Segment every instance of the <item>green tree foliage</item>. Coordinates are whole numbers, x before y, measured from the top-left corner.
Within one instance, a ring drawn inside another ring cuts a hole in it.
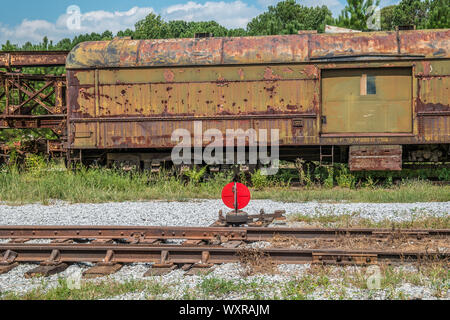
[[[223,37],[229,35],[229,30],[214,21],[188,22],[178,20],[174,21],[166,22],[158,15],[151,13],[144,19],[136,23],[135,28],[134,38],[139,39],[155,39],[178,38],[193,38],[196,33],[210,33],[217,37]],[[238,34],[242,31],[232,31]]]
[[[249,35],[265,35],[288,34],[297,34],[299,30],[314,30],[323,31],[325,27],[325,24],[332,22],[332,16],[331,12],[326,6],[318,7],[308,7],[297,4],[295,0],[287,0],[278,3],[276,6],[269,6],[268,11],[258,16],[251,20],[247,27],[247,31]]]
[[[450,28],[450,0],[427,0],[428,14],[426,25],[425,23],[425,28],[429,29],[444,28]]]
[[[136,29],[135,34],[135,39],[158,39],[167,38],[169,33],[168,26],[162,19],[160,15],[156,15],[151,13],[142,20],[136,23],[135,28]]]
[[[209,21],[207,22],[190,22],[189,21],[187,30],[180,36],[183,38],[193,38],[196,33],[210,33],[214,35],[216,37],[224,37],[228,35],[228,30],[224,27],[214,21]]]
[[[188,29],[188,22],[180,20],[176,20],[168,22],[168,32],[169,32],[168,36],[171,38],[182,38]]]
[[[372,6],[378,6],[381,0],[347,0],[347,4],[341,13],[337,21],[337,25],[341,27],[357,30],[366,31],[368,30],[367,23],[372,14],[371,10],[368,9]]]
[[[393,12],[392,22],[394,26],[398,26],[415,25],[419,29],[423,29],[427,23],[427,2],[419,0],[402,0],[395,8]]]
[[[135,33],[134,31],[128,28],[124,31],[119,31],[117,34],[118,37],[134,37]]]
[[[428,0],[424,1],[418,0],[403,0],[397,5],[386,7],[382,9],[382,30],[393,30],[398,26],[414,25],[418,29],[425,29],[450,28],[450,0]]]
[[[396,7],[396,5],[390,5],[392,6],[388,6],[381,9],[381,29],[384,30],[394,30],[395,26],[393,22],[394,11]]]

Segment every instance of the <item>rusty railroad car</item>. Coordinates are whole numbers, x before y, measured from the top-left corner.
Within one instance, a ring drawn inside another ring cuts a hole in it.
[[[450,69],[450,29],[434,30],[331,34],[300,33],[296,35],[226,38],[147,40],[115,39],[111,41],[81,43],[69,53],[66,63],[67,74],[68,146],[72,156],[90,160],[102,158],[106,162],[130,162],[147,169],[170,159],[170,150],[178,143],[171,140],[172,131],[181,127],[194,133],[194,121],[201,121],[203,130],[216,128],[224,132],[228,129],[279,129],[280,159],[299,158],[332,162],[349,162],[351,170],[401,170],[403,162],[448,161],[450,157],[450,114],[449,91]]]

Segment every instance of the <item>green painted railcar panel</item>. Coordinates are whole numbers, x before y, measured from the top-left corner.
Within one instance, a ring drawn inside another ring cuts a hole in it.
[[[412,77],[410,68],[379,68],[377,69],[356,69],[324,70],[322,74],[322,113],[323,119],[322,133],[412,133]]]

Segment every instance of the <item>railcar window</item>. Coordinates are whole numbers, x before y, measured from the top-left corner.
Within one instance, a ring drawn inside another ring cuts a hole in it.
[[[370,95],[375,95],[376,93],[376,89],[375,76],[371,75],[363,74],[361,76],[360,86],[361,86],[360,90],[360,94],[363,96]]]
[[[367,94],[370,95],[375,95],[376,93],[376,87],[375,80],[375,76],[367,75]]]

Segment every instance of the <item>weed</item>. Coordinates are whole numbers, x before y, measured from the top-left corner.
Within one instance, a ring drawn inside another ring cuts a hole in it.
[[[334,182],[334,168],[332,167],[327,167],[327,173],[328,173],[327,177],[324,181],[324,187],[328,189],[329,189],[333,188]]]
[[[261,170],[258,170],[252,174],[251,177],[252,186],[257,190],[261,190],[265,188],[270,186],[270,181],[267,175],[263,175],[261,172]]]
[[[205,278],[199,285],[200,290],[202,291],[204,295],[209,296],[213,295],[214,296],[220,296],[225,295],[231,292],[239,290],[240,286],[235,284],[233,281],[216,278]]]
[[[307,275],[300,278],[286,282],[286,284],[282,287],[281,294],[283,299],[298,300],[305,300],[315,291],[320,288],[327,289],[330,283],[328,277],[322,276],[317,277],[312,275]]]
[[[422,228],[433,229],[445,229],[450,228],[450,216],[431,216],[424,213],[422,214],[416,214],[409,220],[394,222],[389,219],[375,221],[371,219],[361,217],[359,211],[347,214],[337,215],[330,213],[328,214],[320,213],[313,215],[295,214],[290,216],[290,221],[302,222],[314,226],[338,228],[373,228],[408,229],[418,229]]]
[[[4,166],[0,173],[0,201],[16,204],[37,203],[35,202],[48,203],[55,198],[73,203],[96,203],[153,200],[184,201],[192,199],[218,199],[224,186],[232,180],[232,173],[223,172],[211,175],[206,179],[204,169],[191,171],[191,182],[186,184],[181,177],[170,170],[163,170],[159,173],[150,175],[146,172],[126,172],[119,170],[100,168],[89,168],[81,167],[75,171],[66,170],[63,166],[47,161],[43,158],[31,156],[25,160],[24,170],[14,166]],[[303,181],[306,186],[301,189],[288,189],[292,176],[289,172],[281,170],[279,175],[273,177],[263,176],[259,170],[250,176],[254,187],[252,199],[267,199],[286,202],[321,201],[342,201],[382,203],[397,202],[401,203],[416,202],[450,201],[450,186],[436,186],[426,181],[404,179],[400,184],[386,189],[369,182],[370,187],[354,188],[356,178],[344,170],[316,167],[316,176],[326,176],[324,187],[314,183],[309,170],[297,172],[299,175],[304,174]],[[334,176],[341,186],[332,188]],[[306,162],[305,167],[311,165]],[[350,190],[347,186],[354,186]]]
[[[185,175],[190,178],[190,182],[196,184],[198,184],[200,181],[204,176],[207,170],[207,166],[204,166],[197,170],[197,167],[195,167],[191,169],[184,172]]]
[[[351,174],[347,166],[341,164],[338,169],[336,179],[337,183],[340,187],[347,188],[354,188],[356,183],[356,179],[354,175]]]
[[[311,177],[311,165],[308,161],[307,163],[302,159],[296,159],[295,166],[298,173],[299,179],[300,184],[309,188],[313,186],[314,184],[313,180]],[[305,169],[305,165],[306,163],[306,167]]]
[[[59,278],[57,286],[49,288],[44,284],[37,288],[31,290],[25,294],[9,293],[1,298],[5,300],[89,300],[107,298],[116,296],[127,293],[141,291],[145,291],[149,284],[154,285],[147,281],[128,280],[122,283],[120,282],[107,281],[97,282],[83,282],[80,289],[70,289],[66,279]],[[161,293],[163,290],[159,289]]]
[[[243,267],[244,271],[242,272],[242,276],[250,276],[256,274],[275,274],[278,270],[277,265],[268,255],[264,254],[261,250],[252,248],[241,249],[238,253],[240,262]]]
[[[437,176],[440,181],[450,181],[450,169],[446,168],[439,168],[441,169],[437,169]]]

